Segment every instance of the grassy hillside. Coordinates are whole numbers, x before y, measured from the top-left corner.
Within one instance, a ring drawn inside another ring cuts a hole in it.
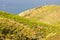
[[[19,16],[23,16],[23,17],[31,19],[35,19],[36,21],[40,21],[50,24],[55,24],[60,22],[60,6],[56,5],[46,5],[48,6],[44,6],[31,9],[23,12],[19,14]]]
[[[51,37],[56,35],[60,33],[59,29],[60,31],[60,26],[58,25],[53,25],[42,22],[36,22],[35,20],[31,20],[27,18],[26,18],[16,15],[5,12],[0,12],[0,40],[46,40],[47,38],[47,40]],[[59,37],[60,37],[60,36],[59,35]]]
[[[42,25],[43,28],[41,29],[45,28],[47,30],[43,33],[42,34],[46,33],[44,38],[46,38],[43,40],[60,40],[60,30],[59,32],[60,28],[60,6],[56,5],[46,5],[48,6],[44,6],[31,9],[23,12],[18,15],[21,16],[25,18],[29,18],[30,20],[34,20],[38,22],[39,25]],[[43,29],[43,31],[44,31],[44,30]],[[53,31],[54,31],[54,32],[53,33]],[[46,34],[47,34],[47,35],[46,36]],[[53,36],[52,37],[52,35],[53,35]],[[40,39],[39,38],[39,40],[40,40]]]

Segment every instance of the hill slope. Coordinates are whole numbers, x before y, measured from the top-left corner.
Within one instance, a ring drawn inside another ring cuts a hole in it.
[[[50,32],[50,33],[48,33],[47,35],[45,33],[46,36],[44,40],[60,40],[60,31],[59,30],[60,30],[60,6],[57,5],[47,5],[47,6],[42,6],[42,7],[33,8],[33,9],[28,10],[21,13],[19,13],[19,16],[25,17],[25,18],[29,18],[30,20],[35,20],[35,21],[40,22],[41,25],[41,22],[45,23],[45,24],[49,24],[50,26],[47,26],[47,27],[46,26],[42,26],[47,28],[48,27],[48,32],[49,30],[54,31],[54,30],[51,30],[51,29],[57,29],[55,31],[57,31],[56,33],[52,33]],[[50,27],[52,28],[50,29]],[[47,32],[47,30],[45,32]],[[53,25],[53,26],[52,26]],[[58,31],[57,31],[58,30]],[[53,36],[52,36],[53,35]]]
[[[31,19],[35,19],[35,20],[44,22],[50,24],[56,24],[60,22],[60,6],[56,5],[46,5],[48,6],[44,6],[31,9],[23,12],[19,14],[19,16],[23,16],[23,17]]]
[[[41,22],[37,22],[33,20],[30,20],[26,18],[22,17],[12,14],[10,14],[6,12],[0,12],[0,40],[40,40],[44,39],[44,40],[49,37],[51,37],[48,35],[52,33],[52,37],[54,33],[55,35],[60,32],[60,30],[58,33],[58,31],[60,27],[59,26],[55,26],[51,25]],[[47,36],[48,36],[48,37],[47,38]]]
[[[48,34],[53,33],[53,34],[56,33],[57,29],[51,29],[51,28],[55,28],[55,26],[50,25],[40,22],[41,23],[35,22],[32,20],[27,19],[22,17],[20,17],[16,15],[10,14],[6,12],[0,12],[0,40],[39,40],[40,38],[40,40],[45,38]],[[51,27],[51,26],[52,26],[53,27]],[[49,29],[49,30],[48,31],[48,29]],[[53,30],[55,31],[52,31]]]

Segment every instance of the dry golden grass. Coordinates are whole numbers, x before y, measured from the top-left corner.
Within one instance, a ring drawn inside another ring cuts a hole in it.
[[[59,22],[60,20],[60,6],[56,5],[46,5],[48,6],[44,6],[31,9],[23,12],[18,15],[21,16],[31,19],[34,19],[38,21],[42,21],[49,24],[54,24]]]

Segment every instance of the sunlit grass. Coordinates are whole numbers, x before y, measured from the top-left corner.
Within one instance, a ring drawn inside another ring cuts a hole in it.
[[[29,20],[31,19],[26,18],[13,14],[12,14],[5,12],[0,12],[0,35],[2,38],[0,39],[5,39],[16,40],[41,40],[46,38],[51,35],[48,34],[52,33],[53,34],[58,32],[59,31],[60,33],[59,29],[60,31],[60,27],[57,25],[58,26],[49,24],[42,22],[38,22],[34,20]],[[4,38],[4,37],[5,37],[6,38]]]

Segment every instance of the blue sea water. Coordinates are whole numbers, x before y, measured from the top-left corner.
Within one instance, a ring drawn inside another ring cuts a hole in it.
[[[52,5],[50,4],[56,5],[60,5],[60,0],[0,0],[0,11],[4,11],[12,13],[17,14],[26,10],[29,9],[39,6],[48,5]]]

